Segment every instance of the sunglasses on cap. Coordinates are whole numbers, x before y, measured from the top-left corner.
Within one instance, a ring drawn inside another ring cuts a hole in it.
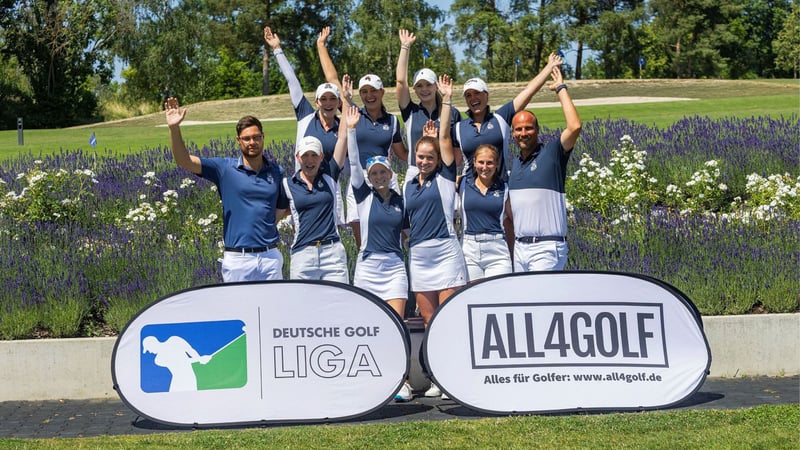
[[[389,165],[390,164],[389,160],[386,156],[378,155],[379,156],[374,156],[367,159],[367,165],[370,166],[376,163],[380,163],[385,165]]]

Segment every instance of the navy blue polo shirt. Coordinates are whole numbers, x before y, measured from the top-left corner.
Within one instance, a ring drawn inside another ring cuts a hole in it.
[[[364,169],[366,168],[366,162],[370,157],[377,156],[388,156],[393,143],[402,142],[402,136],[398,122],[396,117],[382,109],[382,115],[373,123],[365,108],[361,107],[361,118],[356,128],[356,134],[359,151],[360,166]]]
[[[223,212],[223,232],[225,246],[238,248],[259,247],[276,244],[279,239],[276,223],[276,210],[288,208],[288,200],[282,188],[283,172],[279,166],[263,158],[264,165],[258,173],[245,166],[242,157],[237,158],[201,158],[201,177],[210,181],[216,185],[222,202]]]
[[[500,152],[500,163],[502,178],[506,181],[508,168],[506,162],[509,158],[509,150],[508,146],[512,119],[516,112],[512,100],[493,112],[489,108],[479,131],[472,117],[472,112],[468,111],[468,117],[454,125],[455,133],[454,147],[460,147],[464,157],[464,174],[470,173],[472,169],[472,160],[479,145],[484,144],[490,144],[496,147]]]
[[[393,253],[402,259],[403,255],[401,244],[401,233],[406,226],[403,198],[397,193],[392,190],[389,201],[385,203],[380,195],[366,184],[362,177],[359,186],[353,188],[353,192],[357,203],[360,220],[361,238],[361,248],[362,258],[366,258],[373,253]],[[357,182],[355,174],[352,179]]]
[[[513,158],[509,183],[509,193],[515,233],[516,236],[566,236],[567,230],[565,183],[567,165],[571,152],[565,153],[559,138],[544,145],[540,144],[528,159],[522,161],[521,157]]]
[[[314,181],[310,190],[298,171],[292,176],[284,179],[284,189],[288,198],[295,230],[295,234],[291,250],[292,254],[318,240],[339,240],[336,212],[336,189],[338,189],[338,179],[340,172],[338,165],[333,162],[329,165],[330,175],[320,171]]]
[[[430,114],[421,104],[410,102],[405,108],[401,109],[401,116],[404,122],[406,141],[408,145],[408,166],[416,166],[415,155],[415,146],[417,142],[423,135],[424,126],[428,120],[434,120],[437,126],[440,127],[440,123],[439,119],[440,111],[438,107]],[[456,108],[451,107],[449,132],[451,132],[451,139],[455,141],[454,131],[453,129],[454,125],[461,121],[461,114]]]
[[[295,113],[298,120],[296,138],[295,142],[299,142],[306,136],[313,136],[320,140],[323,149],[324,157],[324,164],[320,165],[325,173],[330,174],[330,165],[338,137],[339,119],[337,116],[333,128],[326,130],[321,121],[318,112],[308,100],[304,96],[295,108]],[[295,170],[299,170],[299,163],[296,163]]]
[[[502,222],[505,211],[505,203],[508,193],[508,187],[499,177],[487,191],[484,195],[475,183],[474,174],[462,176],[459,191],[461,203],[462,228],[466,234],[479,234],[484,233],[503,234]]]
[[[415,177],[405,183],[405,207],[410,228],[409,245],[413,246],[420,242],[431,239],[455,237],[453,222],[455,195],[456,166],[455,161],[448,166],[444,165],[431,176],[427,178],[423,184],[419,184],[419,177]]]

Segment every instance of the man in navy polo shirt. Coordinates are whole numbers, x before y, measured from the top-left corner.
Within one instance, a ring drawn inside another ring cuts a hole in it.
[[[543,144],[538,141],[539,125],[536,116],[528,111],[517,112],[512,121],[512,135],[520,147],[521,155],[512,161],[509,182],[509,193],[514,234],[508,240],[513,242],[514,272],[549,270],[562,270],[567,260],[567,226],[565,184],[567,163],[581,130],[581,122],[565,84],[559,67],[554,67],[550,70],[553,81],[549,88],[556,93],[566,120],[566,127],[562,132],[559,139]]]
[[[275,163],[268,161],[264,155],[264,136],[261,122],[256,117],[246,116],[239,120],[236,127],[241,154],[238,158],[202,158],[188,153],[179,127],[186,114],[186,109],[180,109],[177,99],[169,98],[165,105],[166,121],[170,131],[170,147],[177,165],[214,183],[222,200],[225,251],[222,260],[222,276],[224,282],[271,280],[282,280],[283,257],[277,246],[279,238],[276,222],[286,215],[289,201],[282,189],[283,170]]]

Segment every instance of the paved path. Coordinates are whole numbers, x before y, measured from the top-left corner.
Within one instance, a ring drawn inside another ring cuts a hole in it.
[[[28,438],[83,437],[103,435],[135,435],[181,431],[190,431],[190,428],[167,427],[139,417],[119,400],[64,400],[60,401],[24,401],[0,402],[0,438]],[[800,404],[800,376],[769,378],[765,377],[728,379],[709,377],[698,392],[674,409],[733,409],[765,404]],[[489,416],[459,405],[453,401],[417,397],[409,403],[390,403],[373,413],[348,423],[362,423],[442,420],[447,419],[471,419]]]

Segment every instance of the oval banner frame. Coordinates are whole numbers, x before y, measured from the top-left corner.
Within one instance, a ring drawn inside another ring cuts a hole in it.
[[[441,390],[463,405],[480,412],[496,414],[519,414],[556,412],[642,410],[666,408],[678,404],[696,392],[704,382],[711,364],[711,354],[698,310],[684,294],[665,282],[644,275],[594,271],[561,271],[511,274],[481,280],[457,292],[438,308],[430,322],[422,346],[428,371]]]
[[[314,422],[346,420],[371,413],[391,401],[407,377],[409,370],[410,336],[400,317],[381,299],[359,288],[334,282],[294,280],[216,284],[179,291],[154,302],[138,313],[126,326],[116,341],[111,358],[111,369],[114,386],[123,402],[138,414],[155,422],[173,426],[221,426],[297,422]]]

